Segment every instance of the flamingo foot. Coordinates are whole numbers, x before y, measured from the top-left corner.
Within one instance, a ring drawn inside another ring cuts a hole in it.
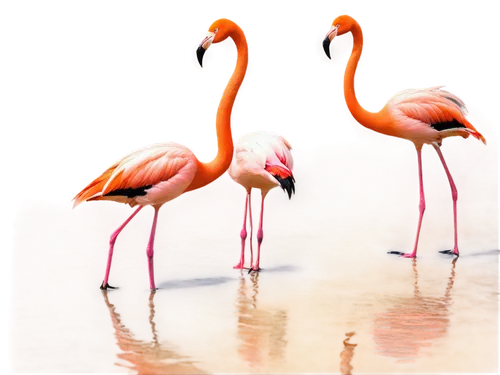
[[[101,290],[116,289],[118,289],[118,287],[116,287],[110,286],[107,282],[106,285],[102,285],[105,283],[103,282],[100,287]]]
[[[244,267],[244,266],[243,262],[238,263],[237,265],[233,266],[233,269],[243,269]]]
[[[458,248],[454,248],[456,249],[450,250],[452,249],[448,250],[439,251],[439,253],[444,254],[450,255],[454,255],[458,257],[459,257],[459,253]]]
[[[260,268],[256,268],[250,267],[252,268],[245,268],[245,271],[248,272],[246,273],[250,275],[252,272],[256,272],[260,270]]]
[[[158,290],[158,289],[155,284],[154,280],[151,280],[150,283],[150,291],[153,292],[157,290]]]
[[[401,256],[399,257],[408,258],[416,258],[416,253],[405,253],[397,251],[389,251],[388,254],[393,254]]]
[[[253,267],[249,268],[248,274],[250,274],[252,271],[257,272],[261,271],[261,268],[258,266],[251,266]]]

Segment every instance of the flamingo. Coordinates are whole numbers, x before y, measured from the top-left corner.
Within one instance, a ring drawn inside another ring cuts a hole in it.
[[[219,19],[210,26],[207,36],[203,40],[197,50],[198,59],[201,65],[204,52],[213,43],[219,43],[230,37],[236,44],[238,56],[235,69],[223,93],[216,116],[216,128],[218,151],[215,159],[208,163],[201,163],[189,149],[181,145],[171,142],[151,145],[133,152],[114,164],[74,197],[74,207],[85,201],[110,200],[138,207],[126,221],[111,234],[109,250],[105,276],[100,289],[112,289],[108,281],[115,241],[122,230],[143,207],[148,205],[154,208],[153,223],[146,251],[148,262],[149,277],[151,290],[156,290],[154,279],[153,257],[154,253],[154,242],[158,213],[163,204],[187,192],[203,187],[220,177],[230,165],[233,152],[233,144],[230,123],[232,107],[241,84],[245,76],[248,60],[248,49],[244,33],[238,25],[228,19]]]
[[[486,144],[486,140],[465,117],[467,112],[464,102],[452,93],[442,90],[442,86],[420,89],[412,89],[403,91],[393,96],[379,112],[371,113],[362,108],[356,99],[354,87],[354,77],[357,65],[361,55],[363,43],[363,37],[361,27],[351,16],[343,15],[335,19],[323,42],[323,47],[326,54],[330,59],[330,44],[334,37],[351,32],[353,36],[353,49],[345,71],[344,82],[344,94],[347,105],[354,118],[362,125],[380,133],[406,139],[413,142],[417,151],[420,195],[419,216],[416,238],[412,253],[389,252],[407,258],[412,258],[416,257],[419,235],[423,216],[425,209],[425,200],[423,186],[421,151],[423,144],[431,144],[437,152],[448,178],[452,193],[454,220],[454,250],[445,250],[440,253],[459,255],[457,236],[457,203],[458,193],[453,179],[440,149],[443,139],[452,136],[461,136],[465,139],[471,135]]]
[[[291,153],[291,145],[280,135],[264,132],[254,132],[244,136],[236,143],[233,160],[227,172],[233,180],[243,186],[247,192],[244,213],[243,227],[240,233],[241,243],[241,254],[239,263],[232,268],[239,269],[244,269],[244,257],[245,241],[247,237],[246,224],[248,208],[250,221],[250,244],[251,256],[249,273],[253,271],[260,271],[260,250],[263,239],[263,222],[264,200],[269,191],[273,188],[279,186],[288,194],[289,200],[295,191],[295,180],[292,173],[293,165],[293,159]],[[261,190],[261,207],[259,228],[257,233],[258,249],[256,262],[253,264],[252,238],[253,232],[251,208],[251,188],[257,188]]]

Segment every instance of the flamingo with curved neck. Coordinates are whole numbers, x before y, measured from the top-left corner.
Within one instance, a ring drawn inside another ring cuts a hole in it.
[[[349,110],[355,119],[362,125],[377,132],[388,135],[403,138],[413,142],[417,152],[418,162],[420,195],[419,218],[415,243],[412,253],[390,252],[409,258],[416,257],[421,225],[425,208],[425,200],[423,186],[421,151],[424,144],[431,144],[438,154],[447,175],[452,193],[454,217],[454,250],[446,250],[441,253],[459,255],[457,228],[457,206],[458,192],[440,149],[443,139],[452,136],[461,136],[465,139],[471,135],[486,144],[485,139],[465,117],[467,112],[464,102],[456,96],[438,87],[423,89],[414,89],[402,91],[390,99],[384,107],[377,113],[370,112],[361,107],[355,95],[354,80],[356,69],[362,52],[363,42],[363,34],[360,26],[351,16],[343,15],[335,19],[323,42],[325,53],[330,58],[330,44],[334,37],[351,32],[353,37],[353,48],[344,74],[344,95]]]
[[[150,289],[155,290],[153,259],[154,253],[154,241],[159,209],[167,202],[186,192],[205,186],[218,178],[227,170],[232,160],[233,148],[230,119],[233,105],[240,86],[244,78],[248,61],[248,48],[243,31],[232,21],[222,18],[211,25],[207,36],[202,42],[197,52],[200,63],[204,52],[212,43],[218,43],[229,37],[235,41],[238,56],[235,69],[221,98],[216,119],[216,127],[218,150],[216,157],[210,163],[201,163],[187,147],[171,142],[154,144],[132,152],[113,165],[74,197],[74,207],[85,201],[110,200],[138,207],[132,214],[111,236],[106,270],[101,289],[113,288],[108,283],[114,245],[119,234],[132,219],[146,205],[154,207],[154,217],[150,236],[146,251],[148,262]]]

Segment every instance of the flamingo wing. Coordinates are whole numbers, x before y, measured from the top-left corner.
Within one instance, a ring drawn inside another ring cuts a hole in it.
[[[74,199],[74,208],[83,201],[92,200],[112,200],[129,204],[133,206],[137,204],[144,205],[155,205],[162,204],[182,194],[193,179],[196,171],[196,159],[193,153],[185,147],[175,143],[170,143],[155,144],[133,152],[114,164],[79,193]]]
[[[279,134],[265,131],[260,131],[256,130],[241,137],[235,143],[234,147],[233,168],[236,164],[243,165],[251,165],[252,169],[257,168],[262,170],[271,165],[275,165],[284,167],[292,173],[295,166],[292,152],[293,147],[289,141]]]
[[[424,143],[430,143],[434,141],[439,141],[443,138],[449,136],[459,135],[466,138],[471,134],[476,138],[486,143],[485,139],[466,118],[467,110],[464,102],[459,98],[453,94],[438,87],[431,88],[406,90],[397,94],[388,102],[388,106],[394,119],[400,124],[404,124],[405,128],[403,132],[406,137],[412,140],[420,140]]]
[[[235,147],[235,155],[229,171],[230,176],[237,182],[246,187],[264,188],[266,184],[268,189],[276,186],[280,186],[288,192],[289,198],[295,190],[294,183],[295,181],[292,173],[293,165],[293,160],[290,143],[280,136],[276,134],[263,132],[255,132],[246,135],[239,140]]]

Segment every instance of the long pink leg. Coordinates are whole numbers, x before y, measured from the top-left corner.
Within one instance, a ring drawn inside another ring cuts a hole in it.
[[[251,189],[249,190],[248,199],[249,218],[250,224],[250,237],[249,241],[250,247],[250,252],[251,256],[250,261],[250,269],[251,269],[253,262],[253,246],[252,242],[253,236],[253,224],[252,219],[251,200]]]
[[[104,290],[108,288],[115,289],[115,287],[109,286],[108,281],[110,270],[113,255],[114,245],[119,234],[124,228],[132,219],[144,206],[139,206],[127,220],[115,231],[111,234],[110,239],[110,247],[108,255],[108,258],[104,280],[100,288]]]
[[[246,197],[244,216],[243,227],[240,233],[241,241],[241,254],[239,263],[232,268],[237,269],[243,269],[244,265],[244,259],[245,241],[247,237],[246,224],[247,214],[247,210],[249,201],[250,191],[248,191]]]
[[[422,162],[421,157],[421,146],[417,148],[418,163],[419,175],[420,201],[419,208],[419,218],[416,237],[413,252],[411,253],[405,253],[401,254],[402,257],[409,258],[415,258],[416,256],[421,226],[424,212],[426,207],[423,186]]]
[[[457,208],[458,192],[450,172],[445,161],[442,153],[438,145],[432,144],[437,152],[440,159],[442,163],[448,178],[450,184],[452,195],[453,204],[454,220],[454,250],[449,250],[441,251],[441,253],[449,254],[453,254],[459,256],[458,244],[457,225]]]
[[[153,264],[154,248],[155,230],[156,232],[157,219],[159,210],[160,209],[155,207],[154,217],[153,222],[152,228],[149,241],[148,242],[147,250],[146,251],[148,259],[148,264],[150,283],[150,288],[152,291],[156,290],[154,279],[154,269]]]
[[[263,191],[262,196],[261,207],[260,220],[259,227],[257,235],[258,247],[257,259],[255,264],[253,265],[251,269],[255,271],[259,271],[260,269],[259,265],[260,261],[260,251],[261,245],[263,241],[263,222],[264,202],[265,196],[267,195],[267,191],[265,194]]]

